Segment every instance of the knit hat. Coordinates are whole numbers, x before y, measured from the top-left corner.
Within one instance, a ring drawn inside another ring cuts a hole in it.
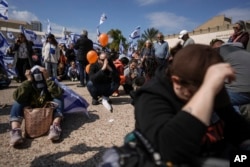
[[[197,44],[193,44],[195,45],[189,45],[186,47],[177,52],[170,67],[170,75],[174,75],[178,76],[184,81],[191,84],[198,86],[202,83],[204,76],[209,66],[223,61],[222,57],[220,56],[218,52],[207,45]]]

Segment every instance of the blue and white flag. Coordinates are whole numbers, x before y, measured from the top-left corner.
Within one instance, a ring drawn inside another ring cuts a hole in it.
[[[48,21],[47,30],[47,34],[51,34],[52,30],[49,18],[47,21]]]
[[[54,80],[64,91],[63,95],[64,101],[64,108],[63,113],[69,114],[70,113],[81,113],[81,112],[85,114],[89,117],[89,113],[88,113],[87,109],[89,105],[89,104],[85,99],[68,87],[57,80],[56,79]]]
[[[106,17],[105,13],[103,13],[100,18],[99,25],[103,24],[107,19],[107,15]]]
[[[124,51],[124,47],[122,43],[122,40],[120,40],[119,47],[119,52],[121,55]]]
[[[80,37],[80,35],[79,34],[71,33],[69,34],[70,38],[69,41],[70,39],[69,43],[76,43],[77,39],[81,38]]]
[[[12,32],[9,32],[8,30],[7,35],[8,39],[13,40],[15,39],[15,37]]]
[[[130,39],[135,39],[140,37],[140,26],[138,26],[129,36]]]
[[[99,26],[97,26],[97,36],[98,38],[101,34],[100,29],[99,31]]]
[[[22,26],[20,26],[20,30],[22,34],[23,33],[27,39],[27,40],[32,41],[35,46],[38,47],[42,47],[42,40],[39,38],[38,38],[37,34],[33,31],[29,29],[26,29]]]
[[[2,33],[1,31],[0,33],[0,54],[1,54],[5,55],[9,46],[10,46],[7,41],[5,37]]]
[[[0,57],[1,63],[6,71],[8,75],[8,78],[12,78],[17,75],[17,74],[14,68],[13,69],[13,64],[14,58],[15,57],[6,55],[7,50],[10,46],[7,41],[3,34],[0,31]]]
[[[1,0],[0,3],[0,18],[5,19],[3,20],[8,20],[8,4],[6,0]]]

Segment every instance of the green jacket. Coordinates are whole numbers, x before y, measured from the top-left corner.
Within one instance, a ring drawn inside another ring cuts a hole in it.
[[[43,107],[46,102],[49,101],[53,100],[53,98],[59,98],[61,97],[63,93],[63,89],[60,88],[54,81],[48,80],[46,81],[47,87],[47,91],[44,91],[44,93],[40,93],[43,91],[38,90],[40,89],[35,88],[31,81],[26,80],[14,91],[13,96],[14,100],[22,104],[28,104],[33,107]]]

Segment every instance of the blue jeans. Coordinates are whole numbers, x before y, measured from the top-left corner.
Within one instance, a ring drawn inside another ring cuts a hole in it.
[[[92,97],[92,98],[97,99],[99,95],[100,96],[104,96],[108,97],[112,95],[114,91],[118,89],[120,85],[120,84],[115,82],[107,83],[93,83],[92,81],[88,81],[87,86],[87,88],[89,92]]]
[[[55,63],[45,62],[45,67],[49,73],[49,76],[55,78],[57,78],[57,67],[58,67],[57,63]]]
[[[250,93],[238,92],[232,92],[228,90],[229,91],[227,91],[230,98],[231,102],[234,107],[236,111],[236,112],[240,113],[239,105],[240,107],[240,105],[249,104],[250,102]]]
[[[80,84],[83,85],[86,83],[87,83],[88,79],[88,75],[85,70],[86,67],[82,61],[78,61],[79,74],[80,76],[79,75],[80,79]]]
[[[24,113],[23,111],[24,107],[26,107],[30,105],[30,104],[26,103],[28,104],[23,104],[19,103],[16,101],[14,101],[13,105],[10,112],[10,122],[15,121],[22,123],[23,117],[24,117]],[[63,100],[59,99],[55,99],[57,98],[53,99],[53,103],[54,102],[58,104],[58,106],[54,111],[53,116],[54,118],[59,117],[63,117],[63,116],[62,112],[64,108],[64,104]]]

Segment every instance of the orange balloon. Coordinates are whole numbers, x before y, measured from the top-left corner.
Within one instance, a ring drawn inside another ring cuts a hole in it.
[[[99,37],[99,41],[102,47],[105,47],[108,43],[108,35],[104,33],[102,33]]]
[[[93,64],[94,63],[98,60],[98,56],[96,51],[92,50],[88,52],[87,55],[87,59],[89,63],[89,64]]]
[[[92,64],[88,64],[85,68],[86,73],[89,74],[90,66]]]

